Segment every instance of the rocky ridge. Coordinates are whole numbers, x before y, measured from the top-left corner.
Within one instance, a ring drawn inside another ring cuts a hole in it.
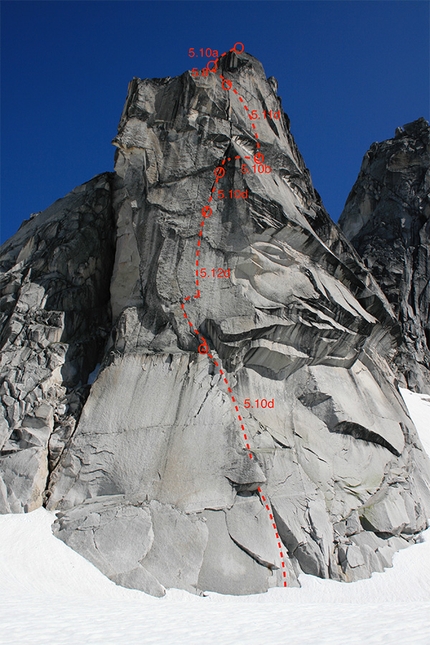
[[[111,326],[109,287],[114,255],[115,224],[111,203],[112,174],[105,173],[87,183],[24,223],[16,234],[1,247],[0,303],[1,355],[0,359],[2,414],[0,421],[1,474],[0,485],[0,512],[29,512],[44,503],[49,476],[74,430],[90,388],[88,377],[102,357]]]
[[[283,583],[294,584],[300,571],[350,582],[390,565],[392,554],[414,539],[429,518],[429,465],[400,396],[390,364],[397,350],[398,324],[389,302],[363,262],[326,213],[294,141],[272,78],[267,81],[260,63],[250,55],[230,52],[220,60],[218,73],[195,77],[189,71],[177,78],[132,80],[115,142],[115,172],[98,176],[31,220],[2,247],[2,401],[5,409],[0,460],[2,513],[28,511],[43,503],[58,514],[54,532],[118,583],[161,596],[169,586],[196,592],[255,593]],[[247,111],[255,109],[260,117],[255,128]],[[280,113],[280,119],[262,118],[263,112]],[[257,165],[270,166],[271,172],[253,170]],[[264,164],[256,164],[254,154],[264,155]],[[204,218],[202,208],[210,204],[212,213]]]
[[[422,118],[397,129],[393,139],[373,144],[364,157],[360,172],[349,196],[339,222],[340,227],[356,249],[386,295],[400,323],[399,346],[394,359],[399,380],[410,389],[430,394],[430,152],[430,125]]]

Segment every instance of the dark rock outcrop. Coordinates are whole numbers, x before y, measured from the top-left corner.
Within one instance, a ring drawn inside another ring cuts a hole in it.
[[[40,506],[45,497],[50,475],[74,430],[90,388],[88,377],[102,359],[107,337],[111,330],[110,295],[109,289],[113,263],[115,225],[111,201],[112,174],[105,173],[79,187],[44,211],[24,222],[18,232],[2,246],[0,260],[0,335],[1,351],[0,366],[2,413],[0,421],[0,512],[28,512]]]
[[[397,129],[395,138],[382,142],[373,144],[364,157],[359,175],[349,196],[339,222],[340,227],[356,249],[386,295],[400,323],[398,340],[399,346],[394,359],[399,380],[415,391],[430,393],[430,125],[422,118]]]
[[[390,363],[396,349],[397,323],[388,301],[364,264],[326,213],[295,144],[273,82],[267,81],[260,63],[247,54],[223,56],[217,73],[195,76],[188,72],[175,79],[132,80],[118,131],[115,173],[94,179],[58,203],[27,225],[1,249],[5,261],[4,384],[1,392],[5,410],[1,461],[3,512],[29,510],[43,501],[59,514],[54,533],[84,555],[116,582],[161,596],[166,587],[250,594],[284,583],[295,584],[298,571],[351,581],[388,566],[392,554],[424,528],[429,514],[428,463],[396,386]],[[37,254],[50,230],[51,221],[75,231],[67,240],[67,254],[59,234],[48,251]],[[43,347],[31,336],[35,319],[43,319]],[[63,289],[48,290],[56,271],[68,277]],[[67,396],[78,392],[85,406],[72,408]],[[19,306],[28,289],[35,295],[22,314]],[[38,469],[26,465],[36,449]],[[116,223],[115,250],[112,246],[112,213]],[[85,212],[89,228],[82,230],[79,219]],[[18,472],[26,476],[24,490],[17,483]],[[42,443],[35,448],[30,442],[35,435]],[[50,265],[62,261],[61,270]]]

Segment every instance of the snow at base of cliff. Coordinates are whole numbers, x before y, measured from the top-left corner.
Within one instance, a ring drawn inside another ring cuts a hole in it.
[[[370,579],[348,584],[300,575],[301,588],[273,589],[265,594],[244,597],[222,596],[211,593],[203,598],[172,589],[162,600],[119,587],[105,577],[92,565],[52,535],[50,526],[56,516],[42,508],[27,515],[0,515],[0,645],[255,645],[396,645],[400,643],[411,645],[430,645],[430,528],[423,533],[421,542],[396,554],[393,567],[382,573],[374,573]],[[402,394],[419,432],[424,447],[430,455],[430,397],[401,390]]]

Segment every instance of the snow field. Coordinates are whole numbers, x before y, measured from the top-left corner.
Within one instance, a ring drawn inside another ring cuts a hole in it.
[[[177,590],[170,590],[165,598],[157,599],[140,592],[119,587],[105,577],[92,565],[52,535],[50,526],[56,516],[43,508],[28,515],[0,515],[0,645],[270,645],[414,645],[430,645],[430,528],[422,534],[422,542],[395,554],[393,567],[366,580],[346,584],[305,575],[299,576],[303,588],[273,589],[265,594],[250,596],[222,596],[211,592],[205,599]],[[402,394],[418,430],[425,449],[430,455],[430,397],[401,390]]]

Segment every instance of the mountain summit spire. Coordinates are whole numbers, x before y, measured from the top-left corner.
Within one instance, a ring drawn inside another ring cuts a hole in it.
[[[390,363],[396,349],[398,326],[394,312],[371,273],[325,211],[291,133],[273,81],[267,81],[260,63],[247,54],[231,53],[223,57],[216,72],[189,71],[176,78],[132,80],[116,138],[115,172],[93,178],[26,224],[1,248],[3,420],[1,424],[0,501],[2,512],[25,512],[43,504],[59,514],[53,532],[119,584],[162,596],[168,587],[233,594],[258,593],[274,586],[297,585],[299,571],[351,582],[389,565],[392,555],[425,527],[430,508],[428,465],[397,388]]]

